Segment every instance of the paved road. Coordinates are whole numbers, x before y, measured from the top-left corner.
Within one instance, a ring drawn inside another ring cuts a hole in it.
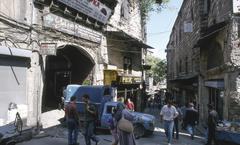
[[[31,140],[24,142],[16,144],[19,145],[67,145],[67,130],[59,125],[55,125],[57,126],[51,128],[47,128],[43,133],[35,137]],[[141,138],[137,140],[136,139],[137,145],[167,145],[167,140],[165,136],[164,131],[161,127],[162,125],[157,121],[156,127],[153,135],[148,137]],[[202,145],[204,144],[204,140],[203,138],[198,136],[193,140],[191,140],[189,135],[181,131],[180,135],[179,140],[174,139],[173,141],[173,145]],[[111,141],[112,139],[111,135],[107,134],[103,135],[98,135],[101,139],[102,140],[101,145],[111,145]],[[80,135],[79,138],[80,145],[85,145],[84,139],[82,135]],[[153,115],[157,116],[158,113],[159,115],[159,110],[154,110],[156,111],[151,111],[151,113],[155,113]],[[148,111],[149,110],[145,111],[148,112]]]
[[[55,127],[57,128],[53,128],[48,131],[36,137],[29,141],[23,142],[16,145],[67,145],[67,130],[61,127]],[[156,128],[154,133],[152,136],[141,138],[137,140],[137,145],[167,145],[167,140],[164,133],[162,128]],[[183,133],[181,133],[179,140],[174,139],[173,141],[173,145],[203,145],[204,143],[203,139],[202,138],[197,136],[194,140],[191,140],[189,136],[187,134]],[[111,135],[107,134],[105,135],[98,135],[101,139],[102,140],[101,145],[111,145],[111,141],[112,139]],[[79,138],[80,145],[85,145],[83,136],[80,135]]]

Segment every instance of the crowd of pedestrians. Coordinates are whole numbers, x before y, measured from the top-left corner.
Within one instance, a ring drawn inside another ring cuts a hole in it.
[[[186,103],[185,105],[181,107],[181,106],[171,99],[167,99],[169,100],[166,100],[166,105],[165,105],[161,108],[160,115],[161,119],[160,119],[163,123],[164,128],[166,136],[168,141],[168,145],[172,145],[172,139],[175,133],[177,141],[179,138],[179,125],[181,121],[181,126],[183,130],[186,130],[189,134],[192,140],[194,140],[195,133],[196,131],[196,127],[199,123],[199,113],[197,109],[196,108],[195,103],[191,102]],[[207,141],[206,145],[212,145],[213,142],[216,145],[216,140],[215,135],[218,118],[218,114],[214,108],[213,104],[208,104],[208,111],[207,128],[206,132],[207,136],[206,137]]]
[[[189,102],[182,106],[172,99],[166,99],[166,105],[163,106],[160,111],[160,120],[163,124],[165,132],[167,139],[168,145],[172,145],[172,139],[175,137],[178,141],[179,137],[179,125],[181,125],[181,128],[188,132],[192,140],[194,140],[195,133],[195,129],[199,122],[199,114],[197,109],[193,102]],[[131,99],[127,99],[126,103],[119,102],[115,108],[112,113],[112,118],[109,119],[109,128],[113,137],[112,145],[136,145],[135,138],[133,132],[133,123],[134,117],[130,111],[134,111],[134,104]],[[91,145],[91,141],[95,142],[98,145],[101,140],[94,134],[96,115],[97,117],[97,111],[94,105],[90,102],[88,94],[83,95],[84,108],[83,121],[84,123],[82,132],[85,138],[85,145]],[[79,121],[79,116],[76,105],[76,96],[72,96],[69,103],[65,108],[65,113],[68,129],[68,145],[76,145],[80,144],[77,141],[79,129],[80,122]],[[208,104],[209,113],[207,123],[208,127],[207,138],[207,145],[211,145],[212,142],[216,143],[215,135],[216,127],[218,119],[218,114],[214,109],[214,105]],[[122,123],[123,127],[119,125]]]

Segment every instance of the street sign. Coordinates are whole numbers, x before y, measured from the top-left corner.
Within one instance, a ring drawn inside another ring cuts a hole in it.
[[[41,43],[40,48],[40,54],[45,55],[56,55],[56,43]]]
[[[240,0],[233,0],[233,13],[235,14],[240,13]]]

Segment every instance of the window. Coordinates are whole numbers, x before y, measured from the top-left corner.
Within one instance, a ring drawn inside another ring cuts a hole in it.
[[[214,42],[210,45],[210,49],[209,47],[208,52],[207,65],[207,69],[211,69],[217,67],[218,67],[224,64],[224,59],[222,49],[219,43],[215,42]]]
[[[188,57],[186,57],[185,60],[185,73],[188,73]]]
[[[208,14],[209,13],[211,4],[211,0],[204,0],[204,14]]]
[[[240,24],[238,24],[238,38],[240,38]]]
[[[179,73],[179,69],[178,62],[176,62],[176,73],[178,74]]]
[[[181,74],[182,71],[182,60],[180,60],[179,70]]]
[[[131,10],[130,8],[130,4],[128,0],[124,0],[122,3],[121,8],[121,18],[129,19],[129,15]]]
[[[107,106],[106,112],[107,114],[111,114],[114,113],[115,107],[116,106]]]
[[[124,65],[123,66],[125,73],[131,74],[132,72],[132,59],[129,57],[124,57]]]
[[[179,42],[181,43],[182,32],[181,31],[182,26],[180,22],[179,33]]]
[[[193,22],[194,20],[194,12],[192,7],[191,12],[191,18]]]

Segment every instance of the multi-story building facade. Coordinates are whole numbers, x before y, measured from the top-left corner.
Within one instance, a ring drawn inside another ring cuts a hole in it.
[[[221,119],[235,120],[240,118],[239,109],[240,109],[239,88],[239,65],[238,57],[239,53],[238,36],[238,28],[239,23],[238,12],[233,10],[237,3],[233,4],[236,1],[218,0],[184,0],[180,11],[172,31],[167,48],[168,74],[168,88],[175,98],[183,104],[192,101],[197,102],[201,120],[207,118],[207,104],[209,103],[214,104],[216,109],[218,112]]]
[[[131,85],[134,76],[138,82],[138,78],[142,76],[142,49],[149,47],[144,42],[142,21],[140,13],[140,0],[44,0],[29,0],[21,1],[15,0],[11,1],[5,0],[0,1],[0,42],[0,81],[3,82],[0,88],[1,103],[0,124],[1,126],[13,121],[16,111],[19,112],[24,121],[24,125],[29,126],[36,126],[41,124],[41,114],[46,111],[57,108],[63,94],[63,89],[66,85],[71,83],[78,84],[88,83],[94,85],[103,85],[105,77],[104,70],[116,70],[121,77],[121,82],[128,81]]]

